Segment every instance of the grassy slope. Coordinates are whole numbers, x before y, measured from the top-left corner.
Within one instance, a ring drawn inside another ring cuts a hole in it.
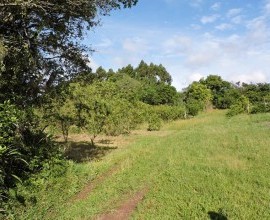
[[[115,150],[102,160],[88,164],[73,165],[77,172],[77,177],[70,175],[62,188],[62,192],[53,189],[46,195],[50,201],[53,212],[50,214],[46,214],[49,205],[39,203],[36,207],[29,209],[23,218],[27,219],[40,218],[43,212],[43,218],[54,219],[90,219],[101,213],[107,212],[119,206],[121,202],[136,192],[146,187],[150,189],[131,218],[138,219],[208,219],[208,211],[225,213],[230,219],[270,219],[270,180],[269,176],[270,152],[270,115],[243,115],[227,119],[223,111],[215,111],[210,113],[201,115],[191,120],[174,122],[165,126],[161,132],[139,135],[127,138],[136,139],[128,147]],[[102,173],[109,169],[117,170],[96,186],[86,200],[65,202],[73,193],[89,179],[93,178],[96,173]],[[61,197],[59,202],[54,202],[55,197]]]

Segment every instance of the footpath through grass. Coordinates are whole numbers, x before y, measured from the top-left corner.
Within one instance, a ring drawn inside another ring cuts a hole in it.
[[[58,187],[54,187],[44,198],[43,205],[39,203],[35,207],[28,209],[28,212],[23,214],[24,219],[94,219],[104,213],[111,212],[138,191],[148,189],[143,199],[139,204],[130,218],[135,219],[207,219],[217,217],[226,217],[230,219],[270,219],[270,179],[269,175],[270,165],[270,114],[258,115],[242,115],[227,119],[224,111],[214,111],[186,121],[179,121],[168,124],[160,132],[143,132],[139,135],[133,135],[126,140],[134,140],[125,147],[114,150],[100,161],[81,164],[73,164],[77,176],[67,175]],[[79,191],[87,181],[102,173],[104,175],[89,194],[82,199],[72,199],[72,195]],[[45,199],[51,202],[50,206],[45,204]]]

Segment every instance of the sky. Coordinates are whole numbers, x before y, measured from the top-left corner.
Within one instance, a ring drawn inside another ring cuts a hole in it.
[[[153,0],[139,0],[136,6],[132,8],[113,11],[110,16],[101,17],[101,24],[88,33],[84,43],[96,51],[90,55],[90,65],[94,71],[99,65],[108,70],[110,68],[116,70],[130,64],[136,67],[142,59],[147,63],[162,64],[172,76],[173,84],[179,91],[186,87],[192,82],[212,74],[219,75],[225,80],[232,82],[244,82],[251,83],[270,82],[270,0]]]

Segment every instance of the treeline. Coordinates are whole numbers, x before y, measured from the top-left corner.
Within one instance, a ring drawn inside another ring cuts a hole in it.
[[[233,116],[242,113],[246,113],[250,114],[270,112],[270,84],[268,83],[248,84],[239,82],[235,84],[224,80],[218,75],[209,75],[206,79],[202,79],[198,82],[193,82],[189,87],[184,90],[184,100],[186,104],[189,114],[196,115],[200,111],[210,106],[217,109],[229,109],[227,116]]]
[[[112,135],[127,134],[141,124],[148,123],[148,130],[159,130],[162,122],[174,120],[186,117],[186,109],[180,94],[171,84],[171,76],[162,65],[148,64],[143,61],[135,68],[130,65],[114,72],[112,70],[106,71],[100,66],[94,74],[90,72],[81,74],[69,81],[59,85],[47,95],[46,101],[36,110],[44,117],[43,124],[50,124],[50,128],[54,128],[61,130],[66,142],[70,128],[91,134],[92,145],[95,138],[98,134]]]

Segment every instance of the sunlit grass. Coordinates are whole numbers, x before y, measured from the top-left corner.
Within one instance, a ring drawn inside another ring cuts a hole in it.
[[[109,212],[117,207],[134,193],[148,187],[148,192],[133,214],[132,219],[209,219],[208,213],[221,213],[229,219],[270,219],[270,179],[269,175],[270,161],[270,114],[254,115],[242,115],[228,119],[223,111],[213,111],[189,120],[173,122],[165,125],[162,130],[156,133],[138,132],[126,138],[124,142],[132,140],[130,144],[112,151],[101,160],[82,164],[73,164],[69,174],[60,181],[63,187],[51,187],[55,190],[47,193],[42,202],[38,202],[36,207],[28,209],[23,218],[28,219],[42,219],[91,219],[105,212]],[[76,201],[69,200],[88,181],[110,169],[117,170],[102,180],[84,200]],[[53,205],[49,207],[46,203],[46,195]],[[40,212],[43,207],[46,211]],[[52,213],[48,215],[48,209]]]

